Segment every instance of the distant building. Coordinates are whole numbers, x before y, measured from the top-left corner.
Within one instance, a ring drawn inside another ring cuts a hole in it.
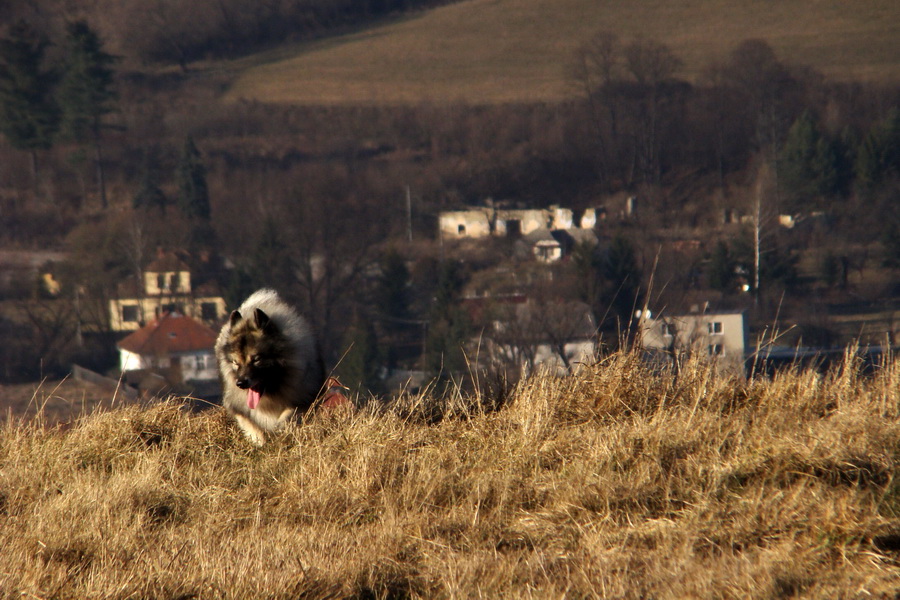
[[[484,357],[496,365],[502,365],[523,375],[539,370],[565,376],[582,365],[594,363],[597,349],[597,327],[595,318],[589,306],[580,302],[533,301],[522,293],[504,296],[464,298],[463,305],[472,321],[483,328],[474,344],[484,344]]]
[[[528,235],[534,232],[546,229],[555,230],[576,230],[573,210],[553,205],[546,209],[522,209],[498,208],[494,206],[474,207],[464,210],[440,212],[439,227],[441,236],[446,239],[479,238],[494,236],[503,237],[507,236],[514,237]],[[597,223],[596,209],[588,209],[579,221],[581,228],[592,229]]]
[[[209,325],[215,325],[225,318],[225,300],[220,296],[216,295],[210,290],[192,290],[190,269],[185,263],[172,254],[160,253],[158,257],[145,268],[142,282],[129,282],[119,286],[118,298],[110,300],[109,307],[111,330],[116,331],[135,331],[146,323],[158,318],[165,313],[177,313],[197,319]]]
[[[164,313],[162,316],[124,338],[117,345],[120,356],[120,368],[123,372],[143,370],[166,374],[168,379],[179,382],[186,381],[213,381],[219,377],[213,349],[217,335],[213,329],[186,316],[176,313]]]
[[[476,238],[487,237],[491,235],[491,227],[487,211],[479,209],[456,211],[447,211],[440,213],[439,224],[441,234],[448,238],[464,238],[469,237]]]
[[[644,319],[640,330],[642,347],[659,357],[690,353],[699,354],[717,362],[722,369],[742,368],[747,348],[748,340],[747,323],[743,311],[721,312],[698,312]]]
[[[517,258],[523,258],[531,254],[538,262],[549,263],[559,261],[570,254],[577,244],[585,243],[595,245],[600,241],[593,229],[570,228],[566,229],[553,229],[541,228],[521,237],[515,244]]]

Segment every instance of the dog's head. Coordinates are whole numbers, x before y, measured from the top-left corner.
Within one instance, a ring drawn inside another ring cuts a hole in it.
[[[222,348],[222,355],[230,369],[230,374],[236,386],[248,392],[248,408],[255,409],[264,393],[276,392],[284,377],[286,361],[285,339],[274,321],[262,310],[257,307],[251,315],[245,317],[237,310],[232,312],[229,322],[229,334]]]

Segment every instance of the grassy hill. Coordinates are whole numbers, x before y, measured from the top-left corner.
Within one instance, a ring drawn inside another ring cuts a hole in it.
[[[720,377],[700,364],[689,365],[679,377],[647,370],[633,355],[616,355],[572,378],[535,378],[516,389],[505,406],[491,412],[467,409],[483,398],[459,398],[444,406],[445,418],[436,423],[425,418],[438,403],[426,396],[409,399],[405,411],[318,414],[261,449],[251,448],[218,409],[191,416],[169,402],[93,413],[67,429],[45,429],[34,423],[7,423],[0,431],[0,545],[4,550],[0,598],[469,598],[473,597],[760,598],[894,598],[900,586],[900,489],[894,476],[900,451],[900,364],[893,362],[870,378],[860,378],[852,361],[827,377],[804,371],[751,382]]]
[[[738,42],[750,38],[765,38],[785,62],[812,65],[832,78],[900,81],[900,4],[892,0],[849,2],[842,0],[682,0],[676,3],[663,0],[468,0],[360,32],[258,56],[235,65],[239,73],[227,95],[229,99],[246,98],[288,103],[402,103],[463,101],[475,103],[558,100],[574,93],[569,70],[574,50],[599,29],[616,32],[625,40],[642,37],[668,44],[685,62],[684,76],[695,78],[709,62],[724,57]]]

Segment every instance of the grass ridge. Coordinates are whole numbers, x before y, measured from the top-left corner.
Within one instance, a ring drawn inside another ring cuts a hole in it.
[[[36,421],[6,423],[0,430],[0,542],[6,562],[0,572],[0,598],[264,598],[653,597],[658,598],[895,597],[900,579],[900,486],[894,478],[900,444],[900,380],[895,360],[864,377],[852,361],[826,374],[800,370],[748,381],[719,375],[709,364],[691,362],[674,375],[644,366],[634,354],[616,354],[570,378],[537,376],[518,385],[499,408],[485,395],[414,396],[402,407],[314,415],[259,450],[248,446],[220,409],[189,415],[175,400],[94,412],[66,428],[45,429]]]

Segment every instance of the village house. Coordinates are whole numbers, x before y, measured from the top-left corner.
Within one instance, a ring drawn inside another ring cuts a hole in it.
[[[566,229],[552,229],[541,228],[521,237],[515,244],[515,255],[521,259],[531,254],[536,260],[547,264],[558,261],[569,255],[577,244],[586,243],[595,245],[600,241],[593,229],[570,228]]]
[[[717,366],[722,370],[733,371],[742,369],[748,345],[748,333],[747,322],[743,311],[727,311],[717,312],[698,309],[687,314],[654,317],[644,316],[640,326],[640,338],[642,346],[653,358],[669,357],[691,353],[700,355],[716,361]]]
[[[472,321],[484,327],[474,344],[484,344],[484,357],[495,365],[500,365],[523,375],[538,371],[548,372],[561,376],[570,374],[582,365],[594,363],[597,350],[597,326],[595,318],[589,306],[578,301],[558,302],[540,302],[530,299],[524,293],[500,296],[469,297],[463,300],[463,305]]]
[[[530,255],[542,262],[549,263],[560,260],[570,252],[575,243],[584,241],[597,242],[597,237],[594,231],[597,221],[597,209],[586,209],[576,227],[573,210],[553,205],[547,209],[503,209],[491,205],[484,207],[476,207],[465,210],[442,212],[439,217],[440,236],[444,239],[478,239],[492,236],[517,238],[517,253],[521,258]]]
[[[160,374],[173,383],[192,381],[215,381],[218,377],[214,348],[216,333],[213,329],[189,317],[176,313],[166,313],[122,339],[117,345],[120,357],[120,368],[123,373],[134,371],[150,371]]]
[[[163,313],[178,313],[200,320],[209,325],[217,325],[225,316],[225,300],[220,296],[216,295],[208,289],[193,290],[192,286],[190,268],[173,254],[160,252],[155,260],[150,263],[144,271],[140,282],[132,281],[121,284],[118,291],[118,297],[109,301],[110,326],[112,330],[118,332],[133,331],[138,329],[147,322],[160,317]]]
[[[472,207],[465,210],[441,212],[439,216],[440,235],[445,239],[482,238],[492,236],[516,236],[527,235],[540,229],[565,230],[576,228],[573,210],[553,205],[546,209],[514,209],[500,208],[490,205],[483,207]],[[591,230],[597,223],[597,209],[587,209],[579,221],[579,227]]]

